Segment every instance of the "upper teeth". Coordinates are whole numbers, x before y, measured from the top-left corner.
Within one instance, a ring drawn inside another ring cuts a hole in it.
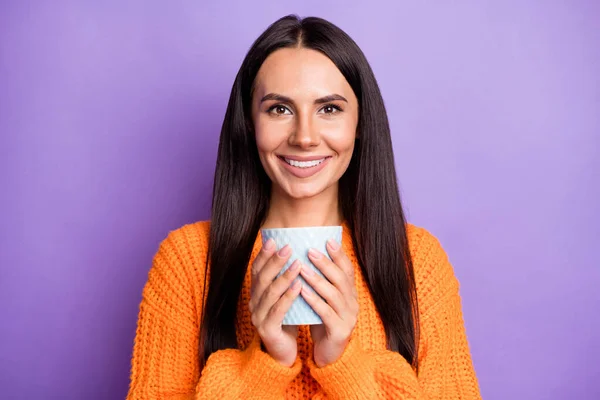
[[[304,161],[306,162],[292,160],[285,158],[283,159],[289,164],[296,167],[302,168],[306,168],[313,167],[320,164],[321,163],[325,160],[325,158],[318,160],[308,161]]]

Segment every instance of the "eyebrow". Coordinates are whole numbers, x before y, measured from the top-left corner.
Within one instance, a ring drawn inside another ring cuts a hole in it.
[[[347,99],[342,96],[338,94],[332,94],[316,99],[313,104],[322,104],[334,101],[343,101],[348,103]],[[270,93],[261,98],[261,103],[266,101],[273,100],[288,103],[294,103],[292,99],[286,96],[281,95],[276,93]]]

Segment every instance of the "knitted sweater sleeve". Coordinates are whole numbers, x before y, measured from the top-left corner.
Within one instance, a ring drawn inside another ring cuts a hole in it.
[[[322,389],[313,399],[404,399],[427,400],[437,399],[452,400],[481,400],[480,393],[470,354],[462,315],[458,281],[444,251],[437,240],[425,230],[421,229],[415,241],[418,251],[413,255],[420,311],[421,344],[419,350],[419,372],[417,376],[412,366],[398,353],[387,350],[366,350],[358,336],[353,334],[342,356],[334,363],[318,368],[312,359],[308,360],[309,370]]]
[[[302,361],[298,358],[290,369],[281,365],[260,349],[260,337],[256,334],[248,347],[244,349],[224,349],[211,354],[204,368],[200,372],[198,352],[200,311],[204,278],[204,267],[208,229],[206,225],[194,224],[174,231],[162,242],[154,258],[143,293],[139,313],[134,347],[128,400],[178,399],[282,399],[286,388],[300,371]]]

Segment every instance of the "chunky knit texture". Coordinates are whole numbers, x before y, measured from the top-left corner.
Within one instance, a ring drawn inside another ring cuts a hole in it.
[[[320,369],[312,361],[312,342],[308,326],[300,326],[298,341],[299,354],[292,368],[282,366],[261,349],[259,336],[252,324],[249,308],[251,276],[248,268],[239,302],[237,318],[238,349],[221,350],[211,355],[204,370],[199,372],[198,353],[199,331],[209,222],[198,222],[173,231],[160,245],[143,292],[133,354],[130,388],[127,400],[176,399],[401,399],[480,399],[479,388],[472,364],[463,321],[458,282],[440,242],[424,229],[408,225],[408,237],[414,264],[420,315],[419,372],[418,376],[409,363],[397,353],[387,350],[384,329],[357,262],[349,232],[345,225],[342,247],[354,265],[360,308],[357,324],[345,351],[337,361]],[[255,258],[261,247],[260,232],[255,243],[250,263]]]

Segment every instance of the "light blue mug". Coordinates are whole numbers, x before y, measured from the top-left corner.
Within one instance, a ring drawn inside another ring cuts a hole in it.
[[[313,248],[323,253],[326,257],[330,258],[326,249],[326,244],[329,239],[333,239],[341,244],[342,242],[342,226],[318,226],[316,227],[305,227],[261,229],[262,242],[263,246],[271,237],[275,242],[277,251],[289,243],[292,250],[292,254],[278,275],[279,276],[287,270],[296,259],[299,259],[305,268],[311,268],[319,275],[323,277],[323,275],[312,263],[308,257],[308,249]],[[283,320],[283,325],[314,325],[323,323],[319,316],[304,299],[300,294],[294,301]],[[312,290],[301,275],[297,278],[309,289]]]

